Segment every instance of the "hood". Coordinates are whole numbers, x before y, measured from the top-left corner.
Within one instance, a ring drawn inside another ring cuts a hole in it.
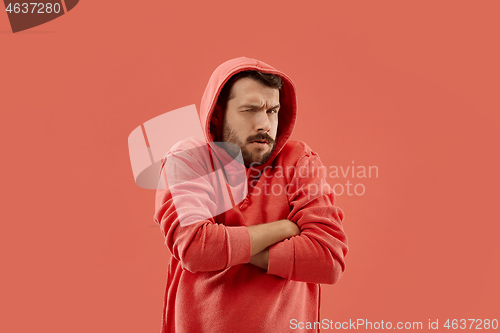
[[[266,73],[278,75],[282,78],[283,85],[280,91],[280,110],[278,114],[278,126],[276,142],[276,146],[268,161],[257,168],[260,169],[272,163],[272,162],[282,149],[292,134],[296,119],[297,113],[297,107],[295,87],[291,79],[283,73],[263,62],[258,60],[244,57],[239,57],[225,62],[215,69],[210,78],[202,98],[199,113],[200,120],[206,142],[214,142],[214,133],[210,133],[210,125],[213,112],[220,92],[225,83],[234,75],[239,72],[249,70],[254,70]]]

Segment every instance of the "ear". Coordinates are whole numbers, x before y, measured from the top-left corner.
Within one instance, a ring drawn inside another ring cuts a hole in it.
[[[223,115],[222,113],[222,109],[220,105],[216,104],[212,115],[212,120],[211,120],[214,125],[218,127],[222,125],[222,120]]]

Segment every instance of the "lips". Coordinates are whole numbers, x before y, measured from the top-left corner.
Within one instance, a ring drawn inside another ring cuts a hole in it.
[[[266,144],[268,143],[267,140],[255,140],[251,142],[254,143]]]

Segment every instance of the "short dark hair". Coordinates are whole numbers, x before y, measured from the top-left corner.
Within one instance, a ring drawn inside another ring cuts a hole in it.
[[[239,72],[231,77],[225,84],[220,93],[216,104],[221,106],[223,110],[225,110],[229,99],[233,98],[233,96],[230,96],[231,89],[234,83],[239,79],[247,77],[251,78],[264,85],[268,87],[276,89],[281,90],[283,83],[281,77],[277,75],[273,74],[263,73],[258,71],[252,70],[245,71]]]

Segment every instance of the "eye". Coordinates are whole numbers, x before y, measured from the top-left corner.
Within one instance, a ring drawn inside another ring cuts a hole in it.
[[[278,110],[276,109],[270,109],[272,110],[268,110],[268,113],[274,114],[278,113]]]

